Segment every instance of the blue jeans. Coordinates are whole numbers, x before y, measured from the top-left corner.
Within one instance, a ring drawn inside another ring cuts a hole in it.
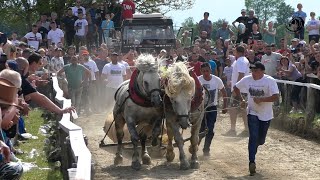
[[[259,145],[263,145],[265,142],[266,137],[269,126],[270,126],[271,120],[267,121],[263,121],[259,120],[257,116],[248,114],[248,119],[249,137],[249,142],[248,146],[249,154],[249,161],[251,162],[255,162],[255,157]]]
[[[212,140],[214,136],[214,128],[217,117],[217,107],[215,106],[211,106],[207,108],[206,111],[210,111],[211,112],[206,112],[203,120],[201,125],[200,132],[203,132],[205,129],[207,124],[208,131],[205,137],[205,141],[204,145],[203,152],[208,152],[210,151],[210,147]]]

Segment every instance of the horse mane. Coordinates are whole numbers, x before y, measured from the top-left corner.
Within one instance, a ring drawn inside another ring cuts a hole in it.
[[[168,68],[166,75],[168,80],[165,90],[166,94],[170,97],[175,97],[180,94],[182,94],[190,98],[195,94],[195,82],[193,78],[190,75],[186,65],[182,62],[177,62]]]
[[[154,57],[150,54],[142,54],[136,59],[135,64],[136,68],[140,71],[145,72],[151,71],[153,72],[158,70],[158,63]]]

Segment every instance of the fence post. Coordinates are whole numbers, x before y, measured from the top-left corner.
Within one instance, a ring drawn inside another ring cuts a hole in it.
[[[290,95],[291,97],[291,93],[290,90],[291,92],[290,85],[285,83],[284,84],[284,103],[283,101],[284,105],[284,111],[286,114],[290,112],[291,108],[291,103],[290,105],[291,100]]]
[[[307,93],[307,101],[305,117],[305,121],[304,130],[305,132],[312,127],[312,123],[313,123],[315,117],[315,113],[316,95],[316,89],[309,87],[308,86]]]

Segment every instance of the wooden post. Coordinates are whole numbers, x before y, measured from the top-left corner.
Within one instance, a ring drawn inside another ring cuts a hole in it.
[[[309,87],[307,91],[307,101],[305,117],[305,122],[304,129],[305,133],[308,129],[312,128],[312,124],[314,120],[315,116],[316,102],[316,89],[311,88]]]
[[[291,103],[290,105],[291,100],[290,95],[291,97],[291,88],[289,84],[284,84],[284,103],[283,101],[284,105],[284,113],[286,114],[290,112],[291,108]]]

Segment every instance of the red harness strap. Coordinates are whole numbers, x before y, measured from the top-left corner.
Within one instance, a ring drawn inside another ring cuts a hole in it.
[[[148,100],[142,97],[137,91],[138,91],[137,84],[137,78],[139,74],[139,70],[136,69],[132,74],[131,79],[130,77],[129,88],[129,93],[130,97],[134,103],[135,103],[140,106],[145,107],[152,107],[151,102]]]
[[[195,83],[195,93],[193,99],[192,97],[191,106],[191,112],[192,112],[198,109],[203,100],[203,88],[197,76],[193,70],[189,71],[190,76],[194,79]],[[166,105],[171,105],[170,99],[166,96],[164,98],[164,103],[168,104]],[[165,84],[169,83],[168,82],[168,80],[166,79],[162,82]]]
[[[195,82],[195,94],[191,102],[191,112],[192,112],[198,109],[198,108],[202,102],[203,100],[203,88],[197,76],[194,71],[189,71],[189,73],[193,78]]]

